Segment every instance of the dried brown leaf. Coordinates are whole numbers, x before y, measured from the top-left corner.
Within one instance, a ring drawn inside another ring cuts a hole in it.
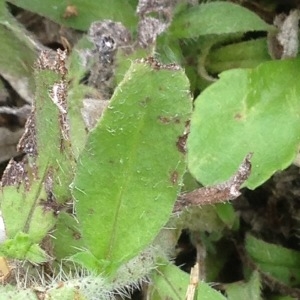
[[[200,188],[194,191],[180,195],[175,205],[173,212],[179,212],[188,207],[189,206],[196,206],[210,204],[214,204],[237,198],[240,194],[239,190],[244,182],[249,177],[251,169],[251,164],[250,160],[252,156],[252,153],[249,153],[245,158],[236,173],[227,181],[223,183],[213,186]]]

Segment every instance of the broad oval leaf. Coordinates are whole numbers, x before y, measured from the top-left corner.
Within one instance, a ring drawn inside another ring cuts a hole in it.
[[[195,38],[201,36],[214,34],[218,35],[225,34],[240,33],[252,31],[268,31],[273,29],[273,27],[264,22],[259,16],[247,9],[235,4],[226,2],[220,2],[216,1],[216,2],[207,3],[194,6],[189,9],[184,11],[173,19],[170,29],[170,33],[173,37],[182,38]]]
[[[138,254],[140,250],[150,243],[167,221],[180,188],[185,167],[185,158],[178,142],[183,133],[191,111],[191,99],[189,93],[189,83],[183,71],[174,66],[162,67],[150,60],[133,63],[129,70],[115,92],[108,107],[104,113],[100,122],[90,134],[85,148],[80,157],[73,191],[76,201],[76,211],[82,230],[83,238],[89,251],[99,260],[115,264],[114,270],[123,262]]]
[[[252,170],[249,178],[246,182],[246,186],[252,189],[262,184],[275,172],[289,166],[295,158],[300,140],[300,87],[298,82],[300,65],[300,60],[291,60],[287,61],[276,61],[264,63],[254,69],[237,69],[224,72],[220,75],[220,79],[205,90],[195,101],[195,110],[191,120],[190,134],[187,142],[188,150],[188,163],[190,171],[198,181],[205,185],[210,185],[227,180],[235,171],[246,154],[250,152],[254,153],[252,160]]]

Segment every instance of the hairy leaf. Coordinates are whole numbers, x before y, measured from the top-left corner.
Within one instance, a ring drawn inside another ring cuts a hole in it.
[[[76,201],[76,212],[82,228],[83,237],[90,252],[99,260],[104,260],[108,263],[114,263],[117,267],[123,262],[138,254],[141,249],[148,245],[167,221],[180,188],[185,167],[185,159],[178,141],[184,130],[191,111],[191,101],[188,89],[189,84],[184,72],[174,65],[166,66],[161,66],[150,58],[149,60],[133,63],[131,67],[118,87],[98,126],[91,132],[84,150],[80,157],[73,191]]]
[[[26,101],[30,103],[32,102],[34,86],[33,73],[32,71],[34,63],[37,57],[36,44],[30,38],[25,31],[8,12],[4,1],[1,1],[0,6],[0,41],[1,39],[0,48],[0,73],[10,84]]]
[[[73,168],[74,161],[71,151],[71,145],[68,135],[68,125],[66,113],[66,83],[64,79],[65,74],[64,53],[58,53],[53,62],[47,53],[43,53],[39,60],[35,76],[36,80],[36,96],[31,114],[26,124],[25,132],[19,144],[19,150],[28,154],[21,162],[11,161],[4,172],[2,179],[1,200],[0,204],[9,245],[1,244],[0,251],[6,251],[11,258],[15,255],[18,259],[29,259],[36,262],[40,259],[39,249],[33,247],[41,241],[56,222],[56,215],[62,207],[65,202],[71,199],[69,187],[74,175]],[[24,250],[19,254],[13,250],[19,248]],[[27,239],[16,238],[22,233]]]
[[[234,229],[238,228],[239,224],[239,218],[233,207],[231,203],[220,203],[215,205],[216,212],[218,216],[222,221],[229,228],[234,230]]]
[[[185,273],[175,266],[170,264],[161,267],[156,271],[152,277],[153,283],[151,286],[151,299],[154,300],[167,299],[180,300],[185,299],[186,294],[190,280],[189,275]],[[211,288],[208,284],[204,282],[200,282],[197,288],[196,297],[193,299],[218,300],[224,300],[226,299],[222,294]]]
[[[80,231],[78,227],[78,222],[71,215],[61,211],[57,218],[56,229],[52,234],[54,236],[53,243],[54,250],[56,259],[63,259],[77,253],[79,249],[83,247],[84,245],[82,240]]]
[[[238,68],[250,68],[258,66],[260,63],[272,60],[268,52],[267,39],[265,38],[259,38],[261,39],[250,40],[223,46],[219,48],[211,50],[205,60],[205,64],[207,71],[211,74],[217,74],[221,72],[229,69]]]

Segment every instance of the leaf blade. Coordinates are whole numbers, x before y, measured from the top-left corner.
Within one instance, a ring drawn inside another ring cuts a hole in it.
[[[188,91],[188,82],[182,70],[162,69],[158,71],[146,63],[134,63],[131,67],[112,99],[99,124],[90,134],[85,151],[80,158],[81,164],[78,168],[74,183],[73,193],[75,197],[77,215],[83,229],[83,236],[90,250],[96,258],[118,263],[135,255],[152,240],[167,220],[179,190],[182,175],[185,169],[184,156],[177,147],[176,142],[182,133],[191,110],[191,103]],[[174,90],[174,95],[170,95],[170,89]]]
[[[190,283],[189,275],[184,272],[174,265],[169,264],[160,267],[159,269],[155,271],[152,277],[153,283],[150,291],[151,295],[151,299],[155,300],[162,299],[185,299],[187,290]],[[195,299],[220,300],[225,300],[226,298],[222,294],[215,290],[206,283],[204,282],[199,282],[196,288],[197,290],[195,297]]]
[[[248,234],[245,241],[245,249],[247,253],[252,260],[259,268],[261,272],[265,273],[269,276],[278,281],[286,285],[295,287],[299,285],[300,279],[299,273],[300,263],[300,255],[298,251],[291,249],[285,248],[279,245],[268,243],[253,236]]]
[[[134,8],[126,1],[119,0],[93,1],[74,0],[71,5],[69,3],[58,0],[49,0],[42,2],[35,0],[24,0],[20,1],[16,0],[10,0],[11,3],[26,10],[32,11],[38,14],[48,18],[59,24],[81,30],[87,30],[92,22],[106,19],[110,19],[123,22],[126,26],[135,26],[137,19],[134,13]],[[74,12],[73,15],[68,16],[67,12],[69,5]]]
[[[275,172],[283,169],[290,165],[295,158],[300,138],[298,134],[300,127],[300,119],[297,112],[300,108],[299,96],[300,90],[296,81],[300,60],[291,60],[289,61],[275,61],[262,64],[256,68],[247,70],[240,69],[227,71],[222,73],[219,80],[204,91],[195,101],[195,111],[191,120],[191,129],[187,144],[189,152],[188,161],[189,169],[196,179],[205,185],[209,185],[226,180],[233,174],[239,162],[249,151],[254,153],[252,160],[252,171],[245,185],[251,189],[255,188],[265,181]]]
[[[267,31],[272,30],[273,27],[267,24],[254,13],[251,11],[238,5],[231,3],[217,1],[215,2],[207,3],[194,6],[175,17],[170,27],[170,34],[175,37],[180,38],[193,38],[201,36],[214,34],[219,35],[237,33],[252,31]]]

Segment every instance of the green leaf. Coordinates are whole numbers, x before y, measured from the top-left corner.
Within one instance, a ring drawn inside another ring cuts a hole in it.
[[[178,193],[185,168],[185,156],[177,146],[178,139],[182,134],[191,111],[191,101],[188,88],[189,84],[183,71],[173,65],[161,67],[150,60],[133,63],[123,80],[117,88],[98,126],[90,133],[86,146],[80,157],[73,190],[77,215],[87,247],[97,259],[111,262],[115,264],[114,269],[139,253],[139,251],[149,244],[168,220]]]
[[[186,294],[190,279],[188,274],[182,271],[177,267],[173,265],[169,264],[158,268],[153,275],[152,278],[151,290],[150,291],[152,300],[170,299],[175,300],[180,300],[185,299]],[[203,300],[225,300],[226,298],[221,294],[215,290],[211,288],[208,284],[204,282],[200,282],[197,288],[197,294],[196,299]]]
[[[208,284],[204,282],[200,282],[198,286],[197,293],[197,300],[226,300],[226,299],[222,294],[215,290]]]
[[[33,73],[32,71],[34,63],[37,57],[37,52],[34,43],[19,24],[16,21],[8,12],[4,1],[1,1],[0,6],[0,38],[1,42],[0,45],[0,73],[20,95],[30,103],[32,102],[34,86]]]
[[[205,66],[207,71],[211,74],[217,74],[229,69],[236,68],[252,68],[257,66],[263,62],[270,61],[271,58],[268,52],[267,38],[254,39],[256,40],[245,41],[228,45],[222,46],[216,49],[212,49],[209,53],[205,60]]]
[[[210,205],[203,205],[205,206],[192,207],[187,210],[182,212],[179,218],[175,217],[170,219],[176,223],[176,228],[180,228],[183,229],[188,228],[193,231],[206,231],[210,233],[213,232],[221,233],[225,227],[224,221],[223,223],[217,213],[216,206]]]
[[[189,172],[186,172],[184,175],[183,181],[182,192],[190,192],[201,187],[201,186]]]
[[[41,183],[35,181],[28,192],[22,184],[18,189],[14,186],[6,186],[2,188],[1,209],[5,225],[7,237],[12,239],[20,232],[24,232],[30,234],[31,240],[36,243],[40,242],[45,235],[55,224],[55,217],[52,211],[46,211],[39,203],[38,199],[46,199],[46,195],[44,190],[41,191]],[[39,218],[34,220],[34,217]]]
[[[260,277],[258,272],[253,272],[251,276],[249,281],[245,283],[243,282],[239,282],[230,284],[226,284],[225,288],[228,299],[229,300],[251,299],[252,300],[261,300],[261,286]]]
[[[30,300],[38,300],[38,295],[37,297],[36,292],[30,289],[20,290],[15,287],[16,286],[8,285],[0,285],[0,290],[1,300],[12,300],[10,299],[19,300],[25,300],[23,299]]]
[[[228,203],[224,203],[216,204],[215,206],[218,217],[225,223],[228,228],[233,229],[233,227],[238,227],[239,223],[239,218],[236,213],[232,205],[233,204],[226,202]]]
[[[66,82],[61,71],[65,72],[63,54],[54,61],[49,62],[47,54],[43,53],[40,57],[35,75],[36,83],[36,96],[31,115],[26,124],[26,130],[20,142],[20,147],[27,155],[26,160],[19,162],[11,161],[3,174],[2,181],[1,209],[7,236],[10,240],[10,249],[21,247],[22,243],[17,238],[21,233],[28,236],[27,242],[32,244],[32,248],[26,255],[21,251],[17,258],[35,260],[31,257],[38,257],[40,251],[34,247],[35,242],[39,244],[56,222],[56,213],[60,210],[60,206],[72,198],[69,186],[74,176],[74,161],[71,144],[68,134],[68,126],[66,112]]]
[[[52,20],[55,22],[67,27],[71,27],[80,30],[87,30],[92,22],[107,19],[121,22],[126,26],[132,27],[136,25],[137,19],[134,8],[130,4],[128,1],[120,0],[104,0],[100,1],[94,0],[87,1],[83,0],[73,0],[70,3],[65,1],[57,0],[46,0],[42,1],[36,0],[10,0],[9,2],[19,7],[36,13]],[[77,15],[75,14],[68,17],[64,14],[70,5],[71,9],[76,11]]]
[[[297,300],[297,298],[289,296],[277,295],[275,295],[271,297],[270,300]]]
[[[183,65],[185,59],[184,58],[180,44],[180,41],[177,39],[172,39],[168,33],[158,35],[155,48],[155,53],[159,53],[159,57],[160,61],[166,64],[167,63],[174,63],[174,62],[180,65]]]
[[[110,264],[110,262],[108,261],[102,260],[98,260],[94,255],[87,251],[84,252],[78,252],[76,253],[72,256],[70,258],[71,261],[80,265],[84,267],[84,268],[93,272],[97,272],[99,269],[99,267],[101,264],[102,270]]]
[[[201,235],[201,240],[203,244],[206,249],[206,254],[205,263],[206,275],[205,282],[214,282],[219,280],[220,276],[226,265],[235,254],[236,256],[236,250],[232,244],[232,243],[225,239],[222,240],[223,236],[217,237],[217,233],[211,234],[207,236],[206,232]],[[222,232],[219,234],[222,235]]]
[[[245,247],[248,254],[255,263],[260,270],[268,275],[281,282],[291,287],[295,287],[299,285],[300,281],[300,252],[282,247],[278,245],[267,243],[252,236],[249,234],[246,236]]]
[[[38,148],[37,164],[42,171],[43,167],[52,173],[53,183],[53,192],[56,199],[60,204],[72,198],[71,197],[69,187],[74,175],[74,169],[75,162],[72,151],[72,146],[69,135],[69,125],[63,106],[67,106],[66,100],[67,94],[67,83],[63,80],[62,75],[57,73],[52,70],[42,68],[35,73],[36,84],[35,103],[35,116],[36,136],[37,150]],[[61,92],[63,99],[54,99],[59,97]],[[55,101],[60,101],[63,103],[57,104]]]
[[[84,245],[82,240],[80,231],[78,227],[78,223],[73,216],[65,212],[61,212],[57,217],[56,230],[52,234],[53,238],[53,247],[54,247],[53,251],[55,254],[56,259],[60,260],[61,259],[67,258],[72,255],[78,252],[78,249],[83,248]]]
[[[66,300],[87,300],[87,298],[83,296],[80,292],[77,287],[73,286],[63,286],[61,287],[57,287],[50,289],[47,292],[47,296],[45,297],[49,297],[49,299],[57,300],[61,299]]]
[[[194,38],[205,35],[210,35],[214,34],[219,35],[255,31],[268,31],[273,29],[273,27],[267,24],[253,12],[239,5],[226,2],[213,2],[197,5],[199,6],[194,6],[184,11],[175,17],[169,29],[171,36],[178,38]]]
[[[247,70],[240,69],[223,72],[218,81],[207,88],[195,101],[195,110],[192,116],[190,134],[187,141],[189,170],[198,181],[205,185],[210,185],[227,180],[235,171],[247,153],[253,152],[252,165],[252,170],[249,178],[246,182],[246,186],[253,189],[264,182],[278,170],[282,170],[290,165],[296,156],[300,138],[300,116],[298,112],[300,108],[300,87],[297,79],[299,74],[300,60],[290,60],[288,61],[275,61],[262,64],[256,68]]]
[[[116,64],[114,74],[115,78],[114,79],[116,85],[118,85],[123,79],[126,73],[130,67],[131,66],[131,62],[137,60],[137,59],[141,59],[145,57],[148,57],[152,55],[152,51],[146,48],[138,48],[133,51],[133,52],[129,54],[120,49],[119,48],[116,54],[115,63]]]
[[[23,259],[27,260],[33,263],[42,263],[48,260],[48,256],[45,251],[40,248],[37,244],[34,244],[29,235],[24,233],[20,232],[13,239],[9,239],[0,245],[0,255],[10,258]]]

